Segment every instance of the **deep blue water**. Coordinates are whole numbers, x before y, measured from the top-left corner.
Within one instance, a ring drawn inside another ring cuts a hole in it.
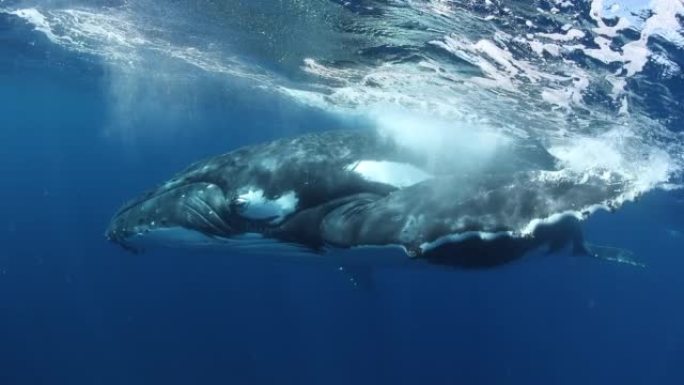
[[[631,249],[647,268],[563,255],[535,256],[495,269],[469,271],[434,268],[374,268],[372,287],[355,287],[331,265],[277,263],[227,255],[161,251],[134,256],[107,242],[102,234],[112,214],[124,200],[200,158],[276,137],[331,128],[355,127],[364,123],[288,102],[267,93],[227,91],[228,86],[213,75],[197,75],[165,97],[139,95],[125,122],[111,118],[108,69],[54,45],[10,18],[0,15],[0,340],[0,384],[548,384],[684,384],[684,258],[684,193],[655,191],[613,213],[600,212],[584,224],[590,242]],[[32,34],[30,48],[21,34]]]

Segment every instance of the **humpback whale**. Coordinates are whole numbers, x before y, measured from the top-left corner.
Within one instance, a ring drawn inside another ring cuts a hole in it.
[[[125,204],[114,216],[105,237],[129,250],[139,252],[158,245],[170,247],[216,245],[230,249],[248,249],[258,253],[304,253],[316,258],[325,258],[328,250],[368,247],[397,247],[404,250],[408,261],[421,260],[436,264],[475,268],[495,266],[517,259],[536,249],[552,251],[569,248],[576,254],[594,254],[583,239],[579,223],[597,208],[616,206],[629,187],[619,176],[596,172],[580,175],[559,167],[557,161],[542,145],[531,140],[502,141],[486,159],[465,159],[454,149],[436,157],[429,153],[417,151],[385,134],[367,130],[316,133],[249,146],[195,163],[166,182]]]

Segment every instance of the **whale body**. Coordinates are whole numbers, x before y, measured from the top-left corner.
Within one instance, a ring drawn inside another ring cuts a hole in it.
[[[253,252],[283,254],[293,251],[324,259],[328,250],[370,247],[397,247],[404,250],[407,260],[421,260],[439,264],[469,267],[495,266],[519,258],[529,252],[543,247],[552,251],[569,246],[575,254],[588,254],[578,223],[599,207],[610,207],[625,193],[625,184],[617,178],[608,182],[600,173],[578,177],[558,166],[558,161],[539,144],[529,140],[505,142],[485,159],[467,159],[459,155],[459,148],[437,155],[413,150],[381,132],[359,131],[332,131],[281,139],[238,149],[194,164],[171,179],[124,205],[114,216],[106,232],[107,238],[129,250],[138,252],[160,245],[168,247],[224,246],[228,249],[248,249]]]

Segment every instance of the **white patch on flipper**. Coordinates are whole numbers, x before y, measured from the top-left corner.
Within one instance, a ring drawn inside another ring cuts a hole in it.
[[[287,192],[276,199],[269,199],[264,196],[264,191],[260,189],[251,189],[245,193],[240,195],[236,200],[244,207],[240,213],[243,217],[254,220],[258,220],[271,219],[271,223],[279,223],[288,215],[294,212],[298,203],[298,199],[295,193],[292,191]]]
[[[552,225],[558,223],[562,220],[569,217],[573,217],[579,220],[585,219],[584,218],[581,211],[566,211],[559,213],[555,213],[547,217],[543,218],[537,218],[530,221],[519,233],[523,236],[528,236],[532,235],[537,228],[542,225]],[[593,213],[599,206],[595,207],[597,208],[589,207],[582,211]]]
[[[432,176],[424,171],[408,163],[403,163],[387,161],[361,160],[347,166],[347,170],[355,172],[368,181],[386,184],[399,188],[408,187],[432,178]]]

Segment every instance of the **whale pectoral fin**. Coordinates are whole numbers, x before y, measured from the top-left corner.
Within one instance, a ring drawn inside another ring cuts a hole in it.
[[[347,266],[340,266],[338,269],[345,277],[352,286],[366,291],[371,291],[375,286],[372,267],[365,265],[351,265]]]
[[[626,264],[638,267],[647,267],[644,263],[640,262],[630,250],[607,246],[602,246],[590,244],[585,242],[583,246],[588,256],[602,260]]]

